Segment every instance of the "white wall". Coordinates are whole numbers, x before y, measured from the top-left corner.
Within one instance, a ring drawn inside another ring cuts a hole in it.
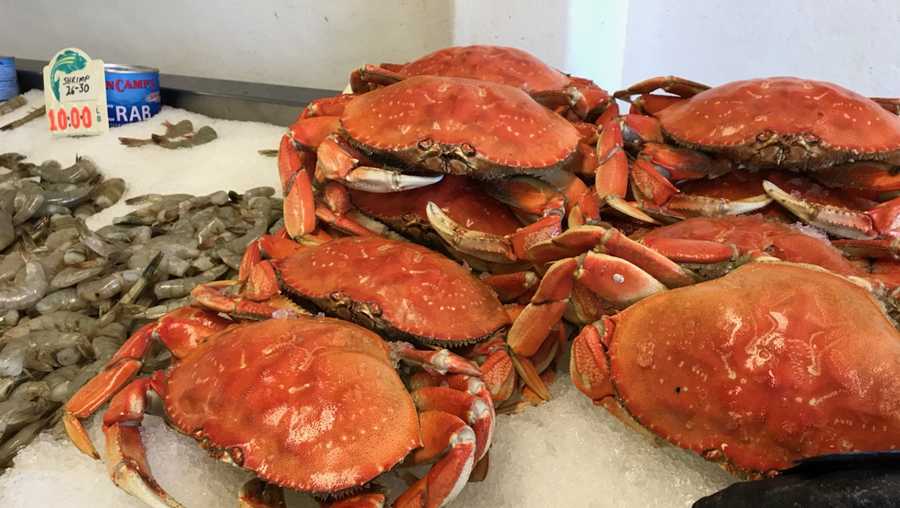
[[[338,89],[343,88],[350,70],[364,62],[403,61],[450,44],[453,4],[443,1],[401,0],[278,0],[234,1],[167,0],[112,2],[100,0],[58,1],[46,0],[0,0],[0,54],[11,54],[27,58],[48,59],[62,47],[75,46],[107,62],[151,65],[170,73],[249,81]],[[51,12],[57,13],[48,25],[44,17]]]
[[[404,62],[452,44],[487,43],[518,46],[532,51],[556,67],[613,81],[619,77],[628,0],[567,0],[552,2],[537,0],[509,0],[494,2],[471,0],[318,0],[200,1],[156,0],[152,2],[107,2],[96,0],[70,2],[46,0],[0,0],[0,54],[11,54],[26,58],[47,59],[64,46],[77,46],[103,61],[155,66],[168,73],[336,89],[343,88],[349,71],[363,63]],[[580,50],[611,37],[617,40],[601,58]],[[594,24],[594,20],[607,26],[610,36]],[[606,58],[616,63],[606,67]]]
[[[494,2],[475,0],[454,0],[453,45],[463,45],[481,43],[515,46],[528,51],[561,70],[592,79],[604,87],[614,88],[620,85],[624,54],[625,38],[629,0],[521,0]]]
[[[623,81],[627,85],[651,76],[673,74],[713,85],[744,78],[789,75],[833,81],[868,95],[899,96],[900,89],[900,0],[763,0],[743,1],[681,0],[674,2],[655,0],[630,0]]]
[[[739,78],[789,74],[832,80],[871,95],[900,95],[900,0],[682,0],[675,2],[660,0],[283,0],[234,1],[158,0],[151,2],[0,0],[0,53],[45,60],[62,47],[73,45],[109,62],[153,65],[171,73],[336,89],[344,87],[349,70],[365,62],[403,62],[447,45],[479,43],[514,45],[530,51],[557,68],[590,78],[612,90],[653,75],[676,74],[714,85]],[[44,16],[51,11],[60,13],[48,25]],[[87,22],[89,11],[97,14],[96,22]]]

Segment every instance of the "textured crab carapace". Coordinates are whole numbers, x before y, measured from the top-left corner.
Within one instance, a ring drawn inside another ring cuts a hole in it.
[[[867,239],[897,235],[895,224],[900,202],[888,201],[868,210],[823,204],[803,197],[801,192],[785,192],[773,182],[764,182],[751,193],[758,198],[739,202],[699,199],[681,195],[671,182],[717,175],[731,166],[754,170],[778,168],[805,172],[828,186],[840,187],[850,194],[874,189],[887,194],[900,190],[900,177],[895,173],[900,161],[900,118],[879,103],[833,83],[788,77],[780,77],[739,81],[711,88],[675,77],[649,79],[615,94],[619,97],[641,96],[633,101],[642,115],[630,115],[623,119],[612,119],[604,128],[604,150],[597,155],[607,176],[599,180],[601,194],[624,195],[629,165],[623,156],[614,156],[626,143],[640,150],[631,172],[634,194],[646,207],[678,217],[700,214],[745,213],[766,205],[765,194],[801,218],[838,236]],[[677,96],[661,96],[649,94],[660,88]]]
[[[520,88],[547,107],[569,109],[578,117],[590,121],[604,110],[610,99],[609,94],[589,80],[569,76],[551,67],[528,52],[516,48],[483,45],[444,48],[405,64],[366,65],[351,74],[351,87],[355,93],[363,93],[376,87],[394,83],[413,76],[428,75],[474,79],[499,83]]]
[[[282,174],[286,175],[285,226],[292,238],[311,232],[316,217],[349,233],[366,234],[365,229],[338,223],[341,218],[352,217],[352,199],[342,190],[345,186],[358,191],[392,193],[433,185],[447,175],[461,175],[490,183],[483,185],[492,197],[521,211],[531,224],[518,234],[526,237],[532,230],[552,235],[559,232],[563,214],[588,191],[584,183],[564,170],[579,162],[582,134],[572,123],[544,107],[520,89],[496,83],[461,78],[418,76],[344,100],[327,110],[334,121],[323,122],[324,116],[301,116],[283,142]],[[499,235],[473,231],[468,228],[469,218],[453,221],[437,206],[427,219],[440,236],[457,251],[492,261],[515,261],[514,234]],[[323,199],[317,200],[306,184],[314,170],[315,180],[324,186]]]
[[[900,445],[900,391],[897,380],[900,370],[900,336],[871,293],[839,276],[806,266],[782,263],[750,263],[719,279],[654,295],[613,316],[586,327],[572,345],[571,379],[587,396],[628,420],[627,414],[646,428],[673,443],[713,459],[724,459],[731,468],[755,474],[764,474],[788,467],[797,459],[828,453],[894,449]]]
[[[503,307],[491,289],[460,265],[437,253],[414,243],[390,240],[378,237],[344,237],[314,247],[301,249],[291,257],[272,261],[284,292],[302,301],[312,303],[318,308],[374,328],[390,337],[425,344],[457,347],[482,341],[502,331],[509,323]]]
[[[407,458],[411,464],[436,462],[434,468],[396,500],[395,506],[414,507],[437,506],[448,502],[462,490],[476,461],[482,458],[490,445],[494,414],[489,394],[479,379],[478,367],[446,351],[420,351],[405,343],[389,346],[375,333],[346,321],[296,315],[288,319],[273,319],[247,324],[231,324],[200,309],[177,310],[182,330],[151,323],[130,338],[105,368],[66,404],[64,420],[70,437],[81,450],[97,456],[80,422],[109,400],[111,405],[104,415],[108,468],[115,483],[151,506],[181,507],[155,480],[149,468],[139,430],[150,391],[161,396],[166,417],[177,430],[198,440],[213,456],[252,471],[258,477],[241,490],[241,506],[284,508],[280,486],[302,491],[327,499],[363,493],[358,501],[375,502],[364,506],[383,506],[385,495],[365,493],[367,483]],[[168,369],[130,381],[154,339],[171,348],[176,359]],[[408,388],[395,369],[397,359],[429,367],[434,384]],[[192,322],[204,324],[201,330],[214,333],[187,341],[183,333]]]

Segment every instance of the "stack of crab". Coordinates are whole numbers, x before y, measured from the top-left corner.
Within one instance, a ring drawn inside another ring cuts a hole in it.
[[[713,88],[677,78],[654,78],[611,96],[588,80],[564,75],[519,49],[476,46],[441,50],[404,65],[368,65],[351,73],[351,93],[312,102],[283,137],[277,161],[285,196],[284,230],[253,242],[244,255],[239,280],[206,284],[193,291],[195,303],[144,327],[127,342],[104,371],[69,402],[64,422],[79,449],[97,456],[80,422],[111,400],[104,418],[110,471],[117,484],[152,505],[178,506],[151,477],[137,430],[150,391],[161,395],[170,424],[197,439],[217,457],[252,470],[259,476],[241,494],[245,506],[283,506],[279,486],[310,492],[331,506],[382,506],[388,496],[369,487],[375,477],[399,464],[434,464],[394,502],[395,506],[443,506],[468,482],[485,475],[496,410],[512,412],[549,398],[548,386],[576,328],[569,371],[577,388],[621,418],[749,476],[775,474],[800,459],[829,453],[892,449],[900,444],[900,338],[890,316],[896,297],[900,199],[900,100],[866,98],[833,84],[790,78],[742,81]],[[139,378],[142,356],[156,339],[169,348],[175,360],[168,370]],[[632,112],[621,116],[615,98],[630,100]]]

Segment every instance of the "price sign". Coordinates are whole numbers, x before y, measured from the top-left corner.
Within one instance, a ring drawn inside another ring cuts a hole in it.
[[[65,136],[95,135],[109,131],[104,65],[101,60],[93,60],[82,50],[75,48],[68,48],[58,52],[43,70],[44,90],[47,115],[51,134]]]

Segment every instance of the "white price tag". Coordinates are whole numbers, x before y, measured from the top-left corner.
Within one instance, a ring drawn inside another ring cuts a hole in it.
[[[43,69],[44,90],[47,116],[51,133],[60,136],[95,135],[109,131],[104,65],[101,60],[93,60],[82,50],[75,48],[66,48],[57,53]]]

